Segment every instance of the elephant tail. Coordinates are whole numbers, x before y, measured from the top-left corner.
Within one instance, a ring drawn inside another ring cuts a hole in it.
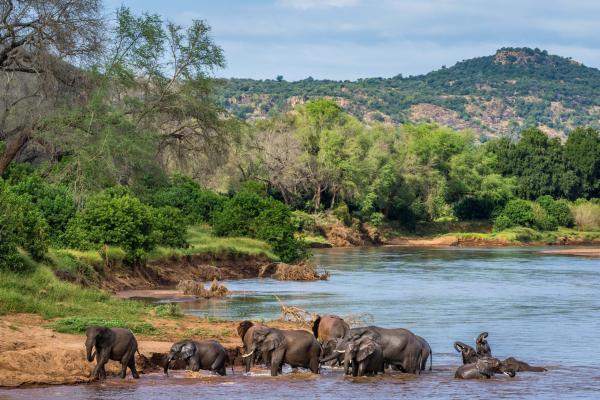
[[[433,354],[433,353],[431,350],[430,355],[430,366],[429,371],[432,371]]]

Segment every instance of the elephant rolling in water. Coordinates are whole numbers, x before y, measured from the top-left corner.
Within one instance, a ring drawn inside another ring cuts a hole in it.
[[[502,373],[513,378],[516,374],[515,371],[498,359],[491,357],[481,357],[475,362],[466,364],[458,368],[455,374],[455,378],[460,379],[490,379],[495,374]]]
[[[490,346],[488,342],[487,343],[488,332],[481,332],[476,339],[476,352],[478,357],[492,357],[492,354]]]
[[[106,376],[105,365],[109,360],[120,361],[121,365],[121,370],[120,377],[125,379],[127,367],[129,367],[134,378],[138,379],[139,375],[136,369],[135,362],[135,354],[138,350],[138,344],[133,334],[129,329],[119,328],[112,328],[93,326],[86,329],[86,358],[91,363],[96,356],[97,363],[92,373],[93,379],[104,379]],[[95,348],[95,352],[91,351]]]
[[[513,357],[510,357],[502,361],[503,363],[516,372],[544,372],[548,370],[542,367],[532,366],[525,362],[518,360]]]
[[[469,364],[477,362],[478,358],[479,358],[475,349],[468,345],[459,341],[454,342],[454,347],[456,351],[461,353],[463,362],[463,365]]]
[[[311,333],[301,330],[284,330],[263,327],[256,329],[253,333],[253,338],[250,352],[241,356],[244,358],[251,357],[256,351],[267,355],[271,361],[271,375],[276,376],[280,371],[283,364],[288,363],[292,368],[301,367],[310,369],[315,374],[319,374],[319,360],[321,349],[320,345]]]

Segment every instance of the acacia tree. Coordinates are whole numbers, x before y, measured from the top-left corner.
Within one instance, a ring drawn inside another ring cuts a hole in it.
[[[0,140],[5,142],[3,153],[0,158],[0,175],[4,171],[29,141],[34,138],[41,144],[46,145],[43,137],[39,137],[42,118],[46,115],[56,102],[64,98],[64,94],[67,88],[81,88],[83,77],[73,65],[83,64],[90,57],[98,54],[101,49],[102,28],[101,5],[100,0],[0,0],[0,75],[2,79],[3,91],[0,95]]]

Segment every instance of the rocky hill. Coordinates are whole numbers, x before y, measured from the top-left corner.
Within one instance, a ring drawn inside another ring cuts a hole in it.
[[[234,114],[246,119],[262,118],[274,113],[287,110],[314,97],[330,97],[345,109],[363,120],[395,123],[410,122],[434,122],[460,129],[470,128],[479,133],[482,141],[492,137],[517,134],[524,126],[538,125],[549,134],[563,138],[577,125],[600,127],[600,70],[588,67],[572,59],[549,54],[544,50],[525,48],[502,48],[493,55],[461,61],[449,68],[444,67],[424,75],[405,77],[400,75],[390,78],[371,78],[348,81],[316,80],[310,77],[301,81],[287,82],[281,78],[273,80],[229,79],[221,89],[220,95],[223,105]]]

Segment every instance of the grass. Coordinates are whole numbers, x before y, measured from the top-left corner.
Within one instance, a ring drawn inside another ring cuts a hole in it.
[[[196,337],[217,339],[218,340],[222,340],[233,335],[235,333],[231,329],[227,329],[227,328],[216,331],[212,331],[207,329],[201,328],[193,328],[185,331],[180,335],[182,339]]]
[[[272,261],[277,261],[278,257],[273,253],[270,246],[265,242],[254,239],[242,237],[217,237],[212,234],[210,227],[203,225],[193,226],[188,228],[188,241],[190,245],[188,248],[174,248],[158,247],[149,253],[148,260],[152,261],[196,255],[210,255],[214,256],[227,255],[244,255],[262,257]]]
[[[31,265],[30,272],[26,273],[20,273],[0,271],[0,315],[5,315],[17,313],[28,313],[40,315],[43,319],[59,319],[51,325],[56,331],[73,333],[82,332],[89,324],[95,324],[128,327],[135,332],[154,335],[157,331],[153,326],[144,322],[144,318],[150,315],[152,308],[139,301],[116,299],[109,294],[100,290],[84,288],[71,283],[59,280],[49,266],[36,263],[25,256],[25,261]]]
[[[458,232],[448,233],[447,236],[454,236],[462,240],[500,241],[514,243],[547,242],[547,243],[560,241],[561,239],[566,237],[570,240],[581,240],[590,241],[600,238],[600,231],[580,231],[562,227],[555,231],[538,231],[530,228],[522,227],[515,227],[503,231],[487,233],[469,232]]]

